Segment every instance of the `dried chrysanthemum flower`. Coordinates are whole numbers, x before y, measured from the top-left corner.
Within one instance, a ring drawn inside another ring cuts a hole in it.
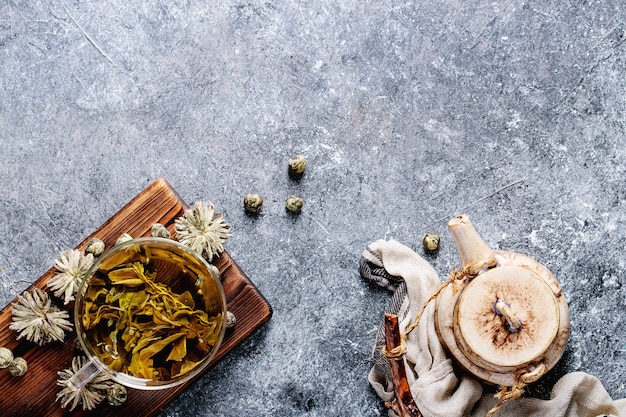
[[[11,374],[11,375],[19,377],[25,375],[28,369],[28,365],[27,362],[24,358],[20,357],[16,357],[9,363],[8,367]]]
[[[97,238],[92,238],[87,244],[84,251],[85,253],[89,253],[96,257],[100,256],[104,251],[105,249],[105,245],[103,241]]]
[[[47,284],[50,289],[54,291],[54,295],[64,299],[64,305],[73,300],[79,285],[93,263],[95,259],[91,253],[86,255],[75,249],[71,249],[62,252],[58,260],[54,263],[58,272],[53,276]]]
[[[14,356],[11,350],[5,347],[0,347],[0,369],[3,369],[8,367],[11,362],[14,358]]]
[[[212,264],[208,264],[209,268],[213,274],[215,278],[215,279],[220,280],[221,274],[221,273],[218,268],[214,265]]]
[[[295,178],[302,176],[306,168],[307,162],[305,156],[301,155],[297,155],[289,159],[288,164],[288,171],[291,176]]]
[[[236,323],[236,316],[231,311],[227,311],[225,319],[225,327],[228,329],[235,327]]]
[[[289,195],[288,199],[286,201],[286,209],[293,213],[299,213],[303,207],[304,203],[303,199],[300,198],[294,195]]]
[[[113,383],[107,390],[106,395],[107,401],[110,405],[115,406],[119,406],[123,404],[127,399],[127,389],[122,385],[117,383]]]
[[[18,339],[23,337],[40,345],[53,341],[63,341],[65,335],[65,331],[70,331],[72,327],[68,312],[60,309],[52,303],[47,293],[37,287],[32,290],[28,290],[17,297],[17,302],[13,304],[11,309],[13,320],[9,328],[18,332]]]
[[[261,210],[263,203],[263,198],[260,194],[254,193],[247,193],[244,198],[244,206],[246,210],[250,213],[256,214]]]
[[[71,379],[89,359],[82,356],[72,358],[72,363],[70,368],[58,372],[59,378],[56,383],[64,389],[57,393],[56,401],[60,401],[62,408],[69,406],[70,411],[74,410],[78,404],[82,404],[83,410],[92,410],[106,397],[107,391],[114,383],[106,374],[102,373],[98,374],[90,381],[78,389],[71,383]]]
[[[124,242],[129,241],[133,239],[131,235],[127,233],[123,233],[118,239],[117,238],[116,245]]]
[[[177,240],[182,244],[187,246],[210,261],[215,255],[219,255],[223,250],[223,242],[228,239],[230,226],[224,219],[221,214],[215,212],[213,204],[200,201],[195,203],[194,207],[186,210],[182,216],[175,220],[175,227]]]
[[[160,237],[168,239],[171,238],[171,234],[168,230],[163,224],[159,223],[155,223],[151,228],[151,235],[154,237]]]
[[[440,235],[436,232],[427,232],[423,238],[423,245],[424,249],[428,252],[433,252],[438,250],[440,242]]]

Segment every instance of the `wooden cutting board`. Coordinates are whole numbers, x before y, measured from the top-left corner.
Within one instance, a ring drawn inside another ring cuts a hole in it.
[[[56,385],[58,371],[69,367],[73,356],[80,354],[74,347],[75,332],[68,334],[64,343],[58,342],[40,346],[23,339],[16,341],[17,333],[7,328],[12,320],[11,303],[0,312],[0,345],[11,349],[15,356],[22,356],[28,361],[29,370],[23,377],[13,377],[7,369],[0,369],[0,417],[35,416],[127,416],[140,417],[157,415],[201,375],[189,382],[170,389],[155,391],[128,390],[128,400],[121,407],[111,407],[104,401],[93,411],[83,411],[80,406],[72,412],[62,408],[55,400],[60,387]],[[151,227],[156,222],[164,224],[172,233],[175,219],[182,215],[187,205],[165,179],[158,179],[150,185],[76,247],[81,250],[93,236],[103,240],[108,249],[122,233],[129,233],[132,237],[149,236]],[[272,310],[268,302],[227,253],[223,253],[215,263],[220,271],[229,311],[233,312],[237,319],[236,327],[228,330],[218,352],[205,372],[210,372],[211,367],[271,318]],[[46,284],[56,271],[52,267],[31,286],[46,289]],[[73,318],[73,302],[66,307]],[[60,307],[61,300],[55,300]]]

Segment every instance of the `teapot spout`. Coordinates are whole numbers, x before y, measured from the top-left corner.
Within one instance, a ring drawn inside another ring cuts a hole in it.
[[[454,217],[448,223],[448,227],[457,247],[460,257],[462,267],[464,267],[481,262],[494,257],[494,254],[485,243],[478,234],[469,219],[467,215],[462,214]]]

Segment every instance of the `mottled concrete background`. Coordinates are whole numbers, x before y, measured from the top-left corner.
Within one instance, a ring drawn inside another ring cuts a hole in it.
[[[614,398],[626,397],[626,329],[624,325],[626,125],[626,8],[622,0],[574,1],[359,1],[152,1],[5,0],[0,5],[0,302],[5,305],[49,268],[61,250],[73,247],[156,178],[165,177],[187,202],[212,200],[233,226],[234,235],[225,247],[275,308],[272,320],[163,412],[161,416],[379,416],[387,413],[367,384],[372,339],[390,294],[361,281],[357,261],[367,242],[392,237],[422,253],[421,238],[427,230],[443,234],[440,253],[427,257],[443,278],[459,261],[446,225],[451,216],[466,212],[491,248],[519,251],[538,259],[555,273],[567,293],[572,316],[572,334],[565,356],[544,385],[567,371],[582,370],[598,376]],[[287,176],[287,159],[299,152],[307,156],[310,168],[298,183]],[[245,215],[241,201],[247,192],[260,192],[267,200],[258,218]],[[286,214],[283,203],[289,194],[299,194],[306,202],[301,216]]]

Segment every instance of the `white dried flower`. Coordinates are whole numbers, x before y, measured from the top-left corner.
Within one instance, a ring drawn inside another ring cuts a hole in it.
[[[129,241],[133,239],[131,235],[127,233],[122,233],[124,234],[120,235],[115,244],[117,245],[118,244],[123,243],[127,241]]]
[[[225,320],[225,327],[228,329],[235,327],[236,323],[236,316],[231,311],[227,311],[226,313]]]
[[[300,213],[304,204],[304,203],[303,199],[294,195],[289,195],[288,199],[286,201],[286,209],[293,213]]]
[[[219,280],[221,276],[221,274],[219,270],[216,266],[212,264],[208,264],[209,268],[211,271],[214,277],[214,278]]]
[[[159,223],[155,223],[151,228],[151,235],[154,237],[160,237],[168,239],[171,237],[171,234],[163,224]]]
[[[230,226],[224,219],[221,214],[215,213],[213,203],[195,202],[194,207],[186,210],[182,216],[175,220],[175,224],[176,236],[178,241],[195,251],[210,262],[215,255],[219,255],[223,250],[223,242],[228,239]]]
[[[244,198],[244,204],[245,210],[249,212],[254,214],[259,213],[262,207],[264,200],[260,194],[256,193],[247,193]]]
[[[17,297],[17,302],[12,304],[12,311],[13,320],[9,328],[19,333],[17,339],[23,338],[41,345],[53,341],[63,341],[65,335],[65,331],[70,331],[72,327],[68,311],[60,310],[56,305],[52,304],[48,294],[39,288],[35,288],[32,290],[28,290]]]
[[[288,164],[288,170],[289,174],[293,177],[298,178],[303,174],[306,168],[307,162],[305,156],[301,155],[297,155],[289,159]]]
[[[16,357],[9,363],[8,367],[11,374],[11,375],[19,377],[25,375],[28,369],[28,365],[27,362],[24,358],[20,357]]]
[[[0,347],[0,369],[3,369],[8,367],[11,362],[14,358],[14,356],[11,350],[5,347]]]
[[[82,356],[72,358],[72,363],[70,368],[58,372],[59,378],[56,384],[64,388],[57,394],[56,401],[60,401],[62,409],[70,405],[70,411],[74,410],[78,404],[82,404],[83,410],[92,410],[106,397],[107,391],[114,383],[106,374],[102,373],[98,374],[90,381],[80,388],[76,388],[70,381],[73,376],[77,373],[88,360],[88,359]]]
[[[94,261],[94,256],[90,253],[86,255],[75,249],[71,249],[61,252],[59,259],[55,262],[55,266],[58,272],[50,280],[47,284],[50,289],[54,291],[54,295],[64,299],[64,305],[73,300],[79,286]]]
[[[84,252],[88,254],[89,253],[96,257],[100,256],[104,251],[105,249],[105,243],[101,240],[97,238],[92,238],[87,244],[85,248]]]
[[[119,406],[123,404],[127,399],[127,389],[122,385],[117,383],[113,383],[107,390],[106,395],[107,401],[110,405],[115,406]]]

